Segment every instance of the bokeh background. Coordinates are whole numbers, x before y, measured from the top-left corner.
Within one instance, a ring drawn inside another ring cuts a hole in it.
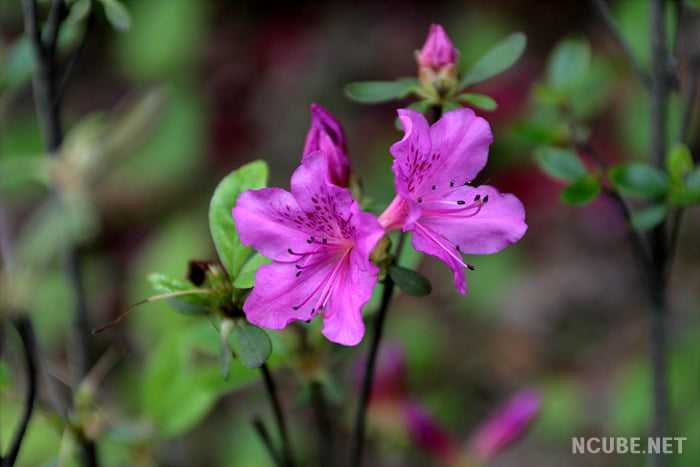
[[[541,128],[558,131],[561,124],[540,108],[535,91],[553,47],[565,37],[586,37],[593,49],[584,116],[596,146],[609,162],[647,157],[649,106],[641,86],[590,4],[582,1],[288,2],[136,0],[124,2],[132,17],[129,31],[116,31],[99,11],[64,102],[64,123],[76,151],[87,158],[104,133],[91,133],[91,121],[107,121],[107,133],[120,132],[100,176],[80,192],[83,199],[72,222],[79,236],[91,328],[108,323],[130,305],[153,294],[146,275],[156,271],[183,277],[190,259],[215,259],[207,218],[208,201],[221,178],[244,163],[263,158],[271,166],[270,185],[285,187],[299,162],[309,121],[309,104],[316,101],[333,112],[346,128],[350,157],[368,195],[381,207],[394,197],[389,146],[402,137],[394,125],[395,110],[411,100],[372,106],[351,102],[342,91],[347,82],[416,75],[413,52],[422,45],[431,22],[443,24],[467,65],[510,32],[523,31],[529,40],[524,56],[508,71],[473,88],[497,100],[498,111],[476,110],[491,122],[495,137],[482,181],[517,195],[526,206],[529,229],[524,239],[496,255],[468,257],[477,270],[468,273],[468,295],[455,292],[449,269],[434,259],[407,255],[402,262],[416,266],[433,283],[433,294],[421,299],[398,295],[387,322],[387,339],[404,347],[408,390],[456,437],[463,440],[500,403],[522,388],[537,388],[544,397],[543,409],[528,435],[493,461],[492,466],[561,466],[638,467],[647,461],[640,455],[572,455],[572,436],[648,436],[650,413],[646,295],[627,239],[625,225],[615,205],[603,197],[582,208],[563,206],[558,197],[563,186],[538,170],[532,152]],[[120,325],[89,338],[90,363],[102,362],[104,370],[88,409],[103,466],[273,466],[250,427],[253,414],[272,420],[257,373],[232,364],[229,382],[220,381],[217,358],[218,337],[207,320],[176,313],[161,301],[137,307]],[[60,393],[69,377],[65,351],[71,304],[67,280],[52,245],[62,219],[51,218],[41,137],[32,100],[29,50],[22,38],[21,4],[16,0],[0,0],[0,189],[3,231],[20,252],[43,259],[41,268],[25,279],[29,310],[37,332],[43,364],[55,382],[42,384],[39,405],[20,455],[19,466],[50,466],[67,447],[49,386]],[[687,437],[684,454],[671,457],[674,467],[700,466],[700,216],[691,209],[684,216],[671,278],[673,435]],[[351,415],[357,398],[355,368],[366,347],[341,348],[316,339],[327,372],[338,459],[347,453]],[[299,455],[315,443],[304,385],[290,354],[289,332],[273,333],[273,366],[291,421],[292,437]],[[21,410],[25,381],[20,342],[11,325],[3,328],[0,368],[0,448],[5,452]],[[367,466],[440,466],[402,431],[375,422],[370,429]],[[642,63],[648,63],[647,2],[624,0],[611,3],[617,19]],[[77,43],[78,25],[68,26],[59,41],[68,51]],[[699,155],[698,138],[693,135],[690,148]]]

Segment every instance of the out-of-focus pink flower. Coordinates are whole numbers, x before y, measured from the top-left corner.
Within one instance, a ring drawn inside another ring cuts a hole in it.
[[[456,459],[459,454],[460,448],[459,444],[436,420],[432,418],[419,402],[415,401],[407,400],[402,403],[403,416],[411,438],[425,451],[447,463],[451,463]]]
[[[430,414],[421,403],[410,395],[406,383],[405,365],[403,352],[400,346],[388,342],[380,354],[370,402],[370,414],[377,427],[390,434],[402,433],[409,436],[415,444],[445,467],[471,467],[481,465],[519,439],[530,426],[538,411],[541,404],[541,398],[538,392],[531,390],[522,391],[497,410],[495,414],[484,422],[466,442],[459,441],[434,418]]]
[[[492,137],[488,121],[476,116],[470,108],[448,111],[431,127],[421,112],[408,109],[398,109],[399,117],[405,132],[405,137],[390,148],[394,158],[393,167],[397,196],[378,219],[387,231],[399,229],[413,232],[412,245],[417,250],[440,259],[452,269],[455,286],[460,293],[466,293],[466,280],[464,269],[471,267],[463,261],[462,254],[489,254],[494,253],[519,240],[527,229],[524,206],[514,195],[501,193],[493,187],[485,185],[474,187],[469,184],[485,166]]]
[[[418,66],[422,68],[430,68],[437,71],[447,65],[454,65],[458,62],[459,53],[452,43],[443,27],[438,24],[431,24],[429,32],[425,43],[421,50],[416,51],[415,55]]]
[[[345,345],[357,345],[365,334],[361,308],[370,298],[377,279],[378,269],[369,259],[372,250],[385,233],[373,214],[360,211],[357,201],[353,200],[350,191],[328,182],[328,167],[323,153],[318,151],[308,155],[291,179],[291,193],[279,188],[268,188],[246,191],[240,195],[232,212],[243,244],[254,248],[275,262],[260,268],[256,274],[256,285],[242,308],[251,323],[270,329],[282,329],[291,321],[299,320],[308,321],[319,315],[323,316],[324,322],[323,334],[331,341]]]
[[[343,187],[348,187],[351,174],[351,169],[347,154],[347,147],[344,132],[340,123],[329,111],[316,103],[312,103],[310,108],[311,114],[311,127],[307,135],[302,160],[318,150],[324,154],[328,169],[327,174],[330,183]]]
[[[502,406],[477,429],[470,442],[470,450],[478,457],[483,460],[489,459],[516,441],[527,431],[540,408],[542,401],[540,394],[532,390],[525,390],[517,394]]]

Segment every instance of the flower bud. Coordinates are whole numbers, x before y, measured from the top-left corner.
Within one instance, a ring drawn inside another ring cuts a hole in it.
[[[530,389],[519,393],[501,407],[488,419],[478,429],[471,441],[471,447],[474,454],[485,461],[500,452],[513,443],[524,434],[539,411],[542,402],[540,394]]]
[[[327,110],[316,103],[311,103],[311,127],[307,135],[303,155],[303,159],[315,151],[323,152],[328,168],[329,182],[342,187],[348,187],[351,174],[351,170],[347,154],[345,135],[341,125],[335,117]]]
[[[435,84],[437,88],[443,88],[455,81],[456,81],[456,66],[458,59],[459,53],[450,40],[442,26],[438,24],[432,24],[426,41],[422,49],[415,52],[415,56],[419,69],[419,79],[423,85]]]

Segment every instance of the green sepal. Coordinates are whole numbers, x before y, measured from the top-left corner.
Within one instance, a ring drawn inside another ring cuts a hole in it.
[[[481,108],[485,110],[492,111],[496,110],[498,106],[497,102],[489,96],[481,94],[471,93],[464,93],[457,96],[456,100],[462,102],[467,102],[473,106]]]

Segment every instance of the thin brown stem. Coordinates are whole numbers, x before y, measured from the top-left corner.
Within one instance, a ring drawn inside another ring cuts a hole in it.
[[[251,422],[256,433],[260,439],[273,461],[277,467],[284,467],[285,463],[275,448],[268,430],[261,418],[257,415],[253,417]]]

